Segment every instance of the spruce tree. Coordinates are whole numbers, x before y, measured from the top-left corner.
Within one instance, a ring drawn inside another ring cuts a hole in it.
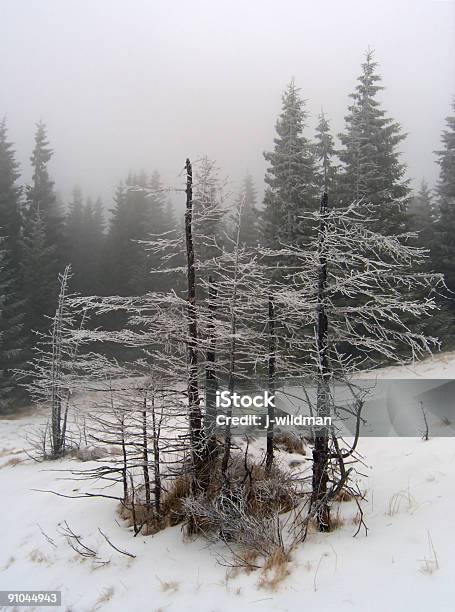
[[[70,204],[66,224],[68,259],[71,264],[73,272],[72,279],[72,285],[75,291],[86,295],[97,293],[100,287],[101,280],[101,269],[104,246],[104,221],[102,204],[99,198],[94,204],[89,197],[84,205],[81,191],[77,187],[73,192],[73,197]]]
[[[166,203],[165,212],[165,231],[171,231],[176,229],[177,225],[174,207],[171,199],[168,199]]]
[[[438,157],[437,163],[441,166],[437,190],[438,218],[435,229],[435,241],[436,245],[435,252],[438,270],[444,274],[448,288],[455,293],[455,98],[452,103],[453,114],[446,118],[446,127],[442,134],[442,140],[443,148],[436,152]],[[451,309],[455,310],[455,302],[451,301]]]
[[[20,256],[20,239],[22,219],[21,218],[21,195],[22,191],[21,187],[16,184],[19,177],[18,164],[16,161],[12,143],[8,139],[6,121],[4,118],[0,123],[0,234],[3,238],[2,248],[7,251],[10,266],[17,268]]]
[[[406,230],[406,209],[408,204],[410,191],[405,175],[406,167],[400,161],[400,154],[397,148],[405,137],[398,123],[388,116],[378,100],[378,94],[383,88],[380,84],[381,78],[377,72],[377,63],[373,58],[373,51],[368,51],[354,92],[350,96],[353,102],[348,108],[348,114],[345,118],[346,125],[344,133],[339,135],[342,145],[338,155],[343,165],[339,178],[338,197],[345,205],[358,200],[381,205],[378,211],[378,217],[373,228],[385,234],[398,234]]]
[[[254,183],[251,174],[247,173],[243,181],[237,200],[236,209],[238,209],[241,202],[241,214],[239,236],[239,241],[241,245],[253,247],[257,246],[259,237],[258,215],[257,202],[257,195]]]
[[[68,213],[66,219],[66,226],[67,246],[68,262],[71,264],[73,272],[73,287],[76,292],[80,292],[84,273],[82,260],[84,256],[84,209],[82,192],[79,187],[74,188],[71,201],[68,207]]]
[[[6,122],[4,118],[0,124],[0,413],[12,407],[15,401],[20,395],[12,371],[22,367],[25,356],[24,350],[25,342],[23,303],[19,297],[20,286],[21,230],[21,189],[17,184],[19,174],[12,143],[8,139]]]
[[[426,181],[422,180],[419,190],[411,200],[409,205],[408,212],[409,219],[408,224],[409,230],[418,234],[416,241],[417,245],[430,250],[431,254],[427,262],[426,267],[435,269],[434,261],[433,257],[435,244],[434,243],[435,209],[432,194]]]
[[[50,177],[48,166],[53,154],[48,142],[45,124],[40,121],[37,125],[35,136],[35,146],[31,158],[33,173],[32,184],[27,187],[27,221],[34,218],[36,212],[39,211],[44,227],[46,243],[53,248],[54,256],[53,269],[57,275],[65,254],[64,216],[54,190],[54,184]],[[28,223],[24,229],[28,231]]]
[[[29,350],[35,343],[36,339],[35,332],[42,332],[48,328],[49,322],[47,317],[51,316],[54,304],[52,303],[57,291],[57,277],[54,273],[55,263],[55,247],[48,245],[46,234],[46,226],[40,211],[36,210],[28,220],[28,230],[23,240],[21,269],[22,291],[22,297],[24,304],[24,326]]]
[[[315,141],[315,152],[318,163],[318,186],[321,193],[324,191],[334,196],[337,170],[334,160],[335,153],[334,140],[330,130],[330,123],[322,110],[318,118],[318,124],[316,128]]]
[[[276,124],[276,134],[273,151],[264,153],[265,159],[269,164],[265,177],[266,186],[261,231],[264,244],[270,247],[277,247],[280,243],[291,244],[301,244],[311,232],[308,221],[306,227],[300,217],[303,213],[317,210],[318,206],[317,173],[314,147],[304,133],[307,116],[304,103],[293,80],[291,80],[282,97],[282,109]]]
[[[130,174],[124,184],[120,184],[114,197],[115,205],[110,223],[107,241],[107,266],[108,292],[123,295],[140,295],[151,290],[159,289],[159,276],[149,274],[151,269],[157,264],[144,248],[140,242],[149,238],[151,234],[159,234],[167,230],[165,209],[166,201],[160,175],[155,171],[150,180],[145,173],[136,174]]]
[[[90,198],[87,199],[83,212],[83,221],[85,244],[85,256],[83,261],[84,277],[80,291],[86,294],[97,294],[101,281],[101,277],[105,239],[105,225],[103,204],[99,196],[93,204]]]
[[[25,313],[24,324],[30,346],[35,343],[35,331],[42,331],[48,328],[48,320],[45,318],[53,313],[58,286],[57,280],[60,267],[66,256],[64,218],[54,190],[54,184],[49,175],[48,165],[53,153],[48,141],[44,123],[39,121],[35,136],[35,145],[31,158],[33,171],[32,182],[26,189],[26,202],[22,243],[21,280],[21,295],[25,305]]]
[[[0,413],[10,410],[21,395],[14,376],[14,370],[22,368],[25,356],[24,349],[25,342],[23,326],[24,315],[23,310],[23,302],[17,298],[15,290],[15,277],[12,272],[9,253],[1,247],[7,243],[4,239],[0,245],[0,282]]]

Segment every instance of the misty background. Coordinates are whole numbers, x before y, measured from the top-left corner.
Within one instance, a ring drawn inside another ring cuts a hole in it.
[[[247,169],[252,173],[261,199],[265,164],[261,151],[272,149],[275,122],[281,107],[281,95],[290,78],[294,76],[310,113],[307,135],[312,137],[321,105],[331,121],[334,135],[343,129],[343,120],[367,47],[374,48],[385,90],[381,95],[386,110],[409,134],[402,147],[410,176],[417,185],[424,176],[432,187],[439,171],[432,151],[440,147],[440,137],[455,88],[455,3],[451,1],[397,1],[365,2],[354,0],[314,2],[292,1],[184,1],[58,0],[0,0],[1,81],[0,113],[7,116],[9,133],[14,142],[24,182],[31,180],[30,160],[36,123],[40,119],[46,122],[50,144],[55,152],[49,167],[61,197],[67,203],[74,185],[80,185],[86,195],[101,196],[107,210],[111,208],[114,188],[128,170],[160,171],[164,181],[175,185],[186,156],[214,158],[236,190]]]

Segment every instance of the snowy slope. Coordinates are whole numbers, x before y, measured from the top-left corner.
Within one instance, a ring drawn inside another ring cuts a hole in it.
[[[62,610],[81,612],[96,610],[123,612],[168,610],[179,611],[307,610],[376,612],[429,611],[453,612],[455,608],[455,564],[453,553],[455,542],[455,441],[451,438],[432,439],[426,443],[416,438],[370,438],[361,440],[360,449],[366,461],[360,486],[368,492],[364,510],[369,533],[352,537],[357,527],[353,522],[356,511],[353,502],[339,504],[346,523],[331,534],[312,533],[292,557],[290,576],[273,592],[258,587],[260,572],[230,576],[220,557],[227,554],[223,547],[208,546],[203,540],[184,542],[179,527],[170,528],[154,536],[134,538],[129,530],[116,521],[116,502],[108,499],[69,499],[31,489],[52,489],[64,494],[75,494],[87,486],[66,478],[65,469],[78,467],[79,462],[71,460],[42,464],[31,461],[22,451],[25,431],[43,418],[38,415],[14,420],[0,420],[0,483],[3,499],[0,509],[2,532],[0,552],[0,589],[62,589]],[[392,378],[407,376],[455,378],[455,353],[437,356],[412,368],[388,368],[380,374]],[[70,548],[61,532],[63,520],[97,553],[99,563],[83,559]],[[99,526],[117,547],[135,555],[135,559],[113,551],[98,531]]]

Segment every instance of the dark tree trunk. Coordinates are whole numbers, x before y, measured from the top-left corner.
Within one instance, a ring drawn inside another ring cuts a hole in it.
[[[329,389],[330,368],[327,354],[328,326],[325,297],[327,282],[327,265],[325,240],[326,236],[326,217],[328,209],[328,197],[325,191],[320,202],[320,217],[318,251],[319,268],[317,302],[317,326],[318,378],[317,401],[317,416],[323,417],[330,416]],[[313,452],[312,503],[317,505],[316,521],[319,531],[330,531],[330,511],[327,501],[328,467],[329,455],[329,433],[327,427],[323,426],[316,433],[315,444]]]
[[[161,420],[157,425],[156,418],[156,414],[154,396],[153,394],[152,399],[151,412],[152,418],[153,440],[154,475],[154,500],[156,513],[159,515],[161,510],[161,483],[160,460],[160,449],[159,445],[161,425]]]
[[[142,415],[142,432],[143,440],[142,444],[143,448],[143,470],[145,493],[145,498],[147,509],[150,509],[151,498],[150,491],[150,481],[148,463],[148,451],[147,428],[147,397],[145,394]]]
[[[194,259],[194,248],[192,232],[193,198],[192,182],[193,182],[191,161],[186,159],[186,203],[185,226],[187,264],[187,279],[188,283],[187,304],[188,338],[187,346],[188,364],[188,374],[187,385],[192,462],[196,483],[199,479],[204,466],[206,456],[201,408],[200,403],[198,383],[197,322],[196,299],[196,283]]]
[[[268,368],[268,388],[271,395],[275,395],[275,376],[276,354],[275,321],[275,310],[273,296],[269,294],[268,307],[268,321],[269,343]],[[268,405],[268,412],[267,442],[266,451],[266,473],[270,473],[273,462],[274,454],[274,426],[275,410],[273,405]]]
[[[123,463],[122,473],[123,491],[123,502],[127,504],[128,498],[128,493],[127,470],[127,458],[125,436],[125,430],[124,415],[122,415],[120,420],[121,434],[121,443]]]

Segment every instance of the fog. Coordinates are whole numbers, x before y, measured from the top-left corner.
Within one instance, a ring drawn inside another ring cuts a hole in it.
[[[47,123],[49,138],[55,153],[51,168],[59,193],[67,199],[74,185],[79,183],[86,195],[101,196],[109,209],[115,184],[130,170],[159,170],[165,180],[174,184],[187,156],[196,159],[203,154],[213,157],[235,186],[248,168],[261,192],[265,167],[262,152],[272,146],[275,123],[285,85],[294,76],[310,111],[308,135],[312,135],[316,116],[322,107],[331,119],[334,133],[341,131],[350,93],[354,88],[366,48],[374,48],[386,89],[382,96],[385,108],[409,134],[403,146],[403,158],[409,166],[409,176],[418,181],[424,176],[432,185],[438,175],[433,153],[439,146],[440,135],[455,87],[455,2],[443,1],[402,0],[369,2],[353,0],[316,2],[292,0],[205,1],[109,0],[0,0],[0,114],[5,114],[25,181],[30,179],[29,158],[33,145],[34,124],[41,118]]]

